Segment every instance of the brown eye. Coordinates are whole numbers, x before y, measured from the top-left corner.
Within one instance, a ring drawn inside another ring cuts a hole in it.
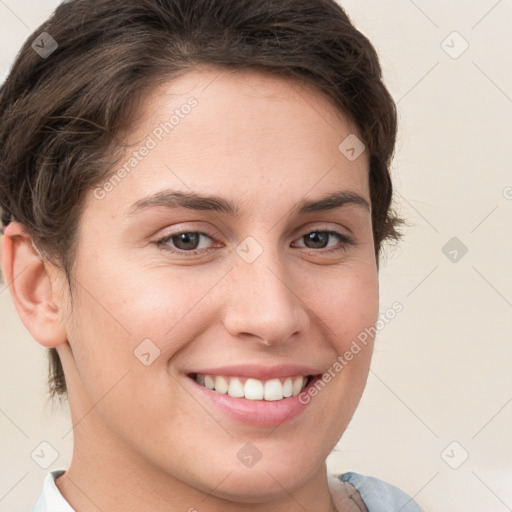
[[[309,233],[301,237],[305,242],[305,247],[312,249],[325,249],[330,246],[328,245],[331,237],[336,239],[340,244],[339,248],[335,246],[323,252],[340,251],[346,250],[348,246],[353,245],[352,239],[343,234],[335,231],[323,230],[317,230]]]
[[[304,236],[306,242],[306,246],[310,248],[314,248],[316,249],[321,248],[325,248],[329,240],[330,235],[326,232],[317,231]]]
[[[181,250],[196,250],[200,240],[200,234],[192,232],[189,233],[183,233],[171,236],[171,239],[176,247]]]
[[[184,231],[186,232],[175,233],[155,242],[158,246],[167,251],[177,253],[177,254],[184,253],[182,254],[189,253],[194,254],[198,252],[205,251],[209,249],[208,247],[200,247],[202,239],[212,240],[211,236],[205,233],[193,231]]]

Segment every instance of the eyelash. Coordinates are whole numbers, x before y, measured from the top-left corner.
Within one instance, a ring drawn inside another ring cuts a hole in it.
[[[157,246],[163,250],[174,254],[183,255],[195,255],[213,250],[213,248],[200,250],[188,251],[173,249],[171,249],[168,243],[173,237],[185,234],[196,234],[208,237],[213,240],[212,236],[203,232],[189,230],[191,231],[182,231],[170,234],[163,238],[154,242]],[[353,240],[347,236],[339,232],[330,230],[313,230],[301,236],[301,239],[313,233],[319,233],[331,235],[342,243],[341,246],[333,249],[317,249],[305,248],[310,251],[330,254],[331,253],[338,253],[347,251],[350,246],[354,244]]]

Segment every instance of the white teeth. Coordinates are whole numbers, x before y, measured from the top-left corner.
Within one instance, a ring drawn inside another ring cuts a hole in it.
[[[299,394],[303,387],[304,383],[304,378],[303,376],[299,376],[298,378],[293,381],[292,391],[292,395],[295,396]]]
[[[245,394],[245,398],[251,400],[263,400],[263,385],[261,381],[254,379],[249,378],[246,382],[244,388]]]
[[[284,383],[283,386],[283,397],[288,397],[292,396],[293,390],[293,383],[291,378],[287,378]]]
[[[243,398],[253,400],[278,401],[293,396],[297,396],[304,388],[307,382],[307,376],[288,377],[283,379],[276,378],[265,381],[252,378],[245,379],[240,377],[227,377],[196,374],[195,380],[198,384],[222,394],[227,394],[232,397]]]
[[[207,376],[204,377],[204,385],[209,389],[214,390],[215,388],[215,381],[212,377],[207,375]],[[200,376],[200,374],[197,375]],[[200,381],[199,383],[201,383]]]
[[[228,391],[228,395],[234,397],[244,397],[244,386],[238,378],[234,378],[230,379]]]
[[[270,401],[281,400],[283,397],[283,386],[279,379],[271,379],[273,380],[266,381],[264,387],[264,399]]]
[[[217,376],[216,378],[215,376],[215,391],[222,394],[226,394],[228,390],[228,382],[225,378],[221,376]]]

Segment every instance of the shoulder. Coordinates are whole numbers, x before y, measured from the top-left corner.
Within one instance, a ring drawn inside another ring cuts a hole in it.
[[[374,477],[362,475],[354,472],[350,472],[335,476],[341,482],[346,482],[352,485],[359,493],[369,512],[425,512],[410,496],[398,488],[384,481]]]
[[[43,485],[43,489],[37,501],[32,510],[32,512],[75,512],[74,510],[64,498],[56,485],[55,479],[66,471],[62,469],[49,472],[46,476]]]

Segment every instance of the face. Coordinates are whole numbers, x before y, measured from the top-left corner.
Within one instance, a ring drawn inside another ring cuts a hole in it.
[[[259,74],[199,69],[155,89],[144,99],[125,139],[131,145],[117,167],[117,176],[89,193],[81,221],[77,259],[73,272],[73,309],[68,302],[64,321],[73,357],[64,361],[74,422],[88,428],[75,427],[75,444],[92,445],[87,436],[110,440],[101,449],[114,452],[119,466],[135,460],[159,474],[217,496],[245,502],[281,494],[283,487],[292,491],[325,469],[325,460],[350,421],[362,393],[368,373],[372,347],[372,339],[348,362],[344,355],[361,332],[375,324],[378,314],[378,284],[372,230],[366,153],[351,161],[337,148],[346,137],[358,132],[327,98],[314,88]]]

